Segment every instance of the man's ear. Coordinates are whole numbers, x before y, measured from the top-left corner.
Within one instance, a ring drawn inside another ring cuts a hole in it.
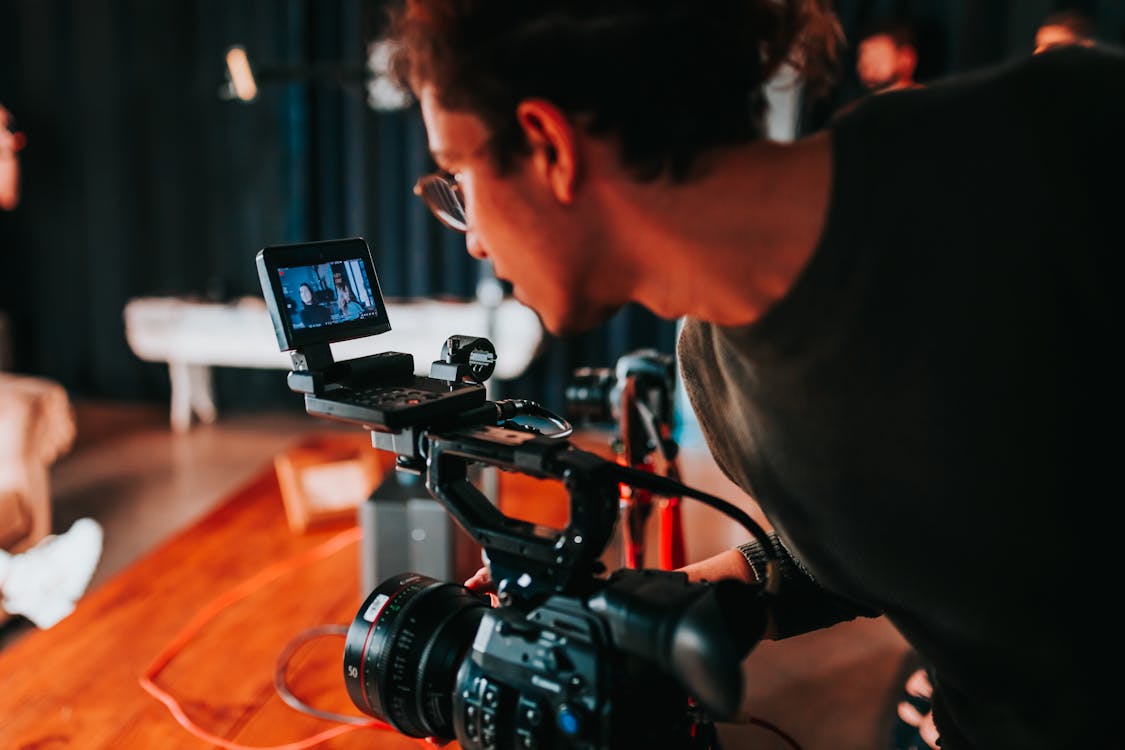
[[[577,134],[573,124],[557,106],[544,99],[526,99],[517,106],[517,119],[532,150],[532,165],[534,170],[547,182],[555,197],[560,203],[569,204],[573,201],[578,172],[579,160],[577,149]]]

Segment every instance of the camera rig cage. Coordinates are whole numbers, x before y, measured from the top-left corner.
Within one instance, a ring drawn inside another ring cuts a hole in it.
[[[486,400],[483,383],[495,367],[495,347],[485,338],[456,335],[448,338],[427,377],[414,375],[412,355],[391,351],[339,362],[333,360],[330,343],[391,330],[370,252],[361,238],[265,247],[256,256],[260,281],[281,349],[290,353],[294,368],[286,377],[291,390],[304,394],[306,410],[310,415],[353,423],[371,432],[373,447],[395,453],[397,469],[424,476],[427,490],[484,551],[501,606],[526,615],[547,602],[560,599],[590,602],[607,625],[612,641],[630,654],[665,665],[700,709],[703,724],[732,717],[742,696],[741,661],[759,640],[765,626],[763,598],[773,595],[780,579],[775,558],[767,561],[765,580],[733,595],[728,581],[716,582],[704,596],[695,588],[685,597],[686,574],[668,571],[622,570],[611,575],[614,585],[607,588],[601,556],[613,536],[618,519],[621,484],[666,497],[691,497],[714,507],[745,527],[769,553],[773,550],[765,531],[738,506],[683,485],[676,479],[608,460],[569,442],[570,424],[531,401],[522,399]],[[469,466],[478,464],[563,483],[569,494],[569,523],[563,530],[546,527],[504,515],[470,480]],[[292,294],[308,278],[326,279],[326,274],[358,288],[366,311],[355,319],[303,324]],[[692,612],[679,636],[646,614],[671,606]],[[363,670],[349,668],[344,675],[354,702],[363,709]],[[403,726],[390,721],[407,734],[425,736],[438,732],[432,727]],[[544,422],[556,428],[545,433]]]

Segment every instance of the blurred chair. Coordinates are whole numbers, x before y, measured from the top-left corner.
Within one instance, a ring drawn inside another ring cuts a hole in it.
[[[65,388],[48,379],[0,373],[0,547],[10,552],[20,552],[34,545],[51,531],[51,506],[49,490],[49,467],[72,447],[76,431],[72,407]]]

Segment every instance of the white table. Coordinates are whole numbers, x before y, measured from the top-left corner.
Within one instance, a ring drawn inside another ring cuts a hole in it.
[[[167,363],[171,384],[171,427],[181,433],[191,428],[193,413],[202,422],[211,423],[218,417],[211,385],[211,367],[220,366],[287,370],[292,367],[288,353],[281,352],[263,299],[249,296],[230,304],[207,303],[172,297],[142,297],[129,300],[124,311],[126,338],[133,352],[142,360]],[[497,364],[493,379],[513,379],[524,372],[538,352],[545,334],[536,313],[512,298],[505,298],[492,308],[475,301],[424,300],[386,303],[392,330],[381,335],[332,344],[333,355],[337,362],[388,350],[413,354],[417,374],[428,375],[431,362],[440,357],[442,344],[451,334],[486,336],[497,348]]]

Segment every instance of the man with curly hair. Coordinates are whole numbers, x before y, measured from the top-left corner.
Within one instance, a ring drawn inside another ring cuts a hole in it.
[[[402,0],[392,16],[396,71],[420,101],[432,155],[441,172],[420,179],[417,189],[447,226],[465,232],[469,254],[487,260],[556,335],[588,330],[631,302],[683,323],[678,366],[712,454],[728,476],[753,497],[768,517],[785,570],[770,612],[772,637],[789,637],[858,616],[885,615],[933,670],[933,726],[923,739],[944,749],[1100,747],[1117,735],[1099,675],[1118,646],[1103,606],[1120,579],[1116,532],[1104,517],[1118,461],[1107,435],[1119,380],[1104,352],[1119,338],[1109,262],[1122,249],[1120,181],[1125,169],[1125,57],[1107,50],[1077,47],[870,100],[817,133],[786,144],[764,138],[764,87],[782,63],[791,63],[814,86],[833,71],[838,31],[832,15],[817,2],[649,0]],[[766,550],[752,542],[686,567],[698,579],[761,577]]]

